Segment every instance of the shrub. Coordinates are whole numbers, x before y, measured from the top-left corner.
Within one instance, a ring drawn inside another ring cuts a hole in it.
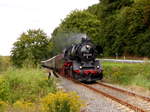
[[[0,56],[0,73],[6,71],[11,65],[10,57],[8,56]]]
[[[49,94],[45,97],[41,99],[41,101],[43,109],[42,111],[45,112],[80,112],[80,109],[82,105],[81,101],[80,101],[78,96],[74,93],[73,93],[57,92],[56,94],[52,94],[52,93]]]
[[[6,111],[7,107],[8,109],[8,104],[5,102],[0,100],[0,112],[2,112]]]
[[[49,79],[47,79],[45,73],[40,69],[25,68],[19,69],[11,68],[6,72],[2,74],[4,75],[0,75],[0,112],[6,112],[10,111],[15,112],[25,112],[80,112],[80,109],[82,105],[82,102],[80,101],[78,96],[74,93],[56,92],[56,88],[55,81],[53,78]]]
[[[24,101],[16,101],[11,108],[12,108],[12,110],[16,112],[20,112],[21,109],[22,111],[23,112],[39,112],[36,110],[38,110],[35,105],[35,104],[30,102]]]
[[[18,100],[25,100],[34,101],[38,99],[43,96],[47,95],[50,92],[55,92],[56,90],[55,86],[54,79],[47,80],[46,76],[42,70],[38,69],[27,69],[25,68],[21,69],[17,69],[11,68],[0,77],[0,100],[7,101],[11,103],[13,103],[17,101]]]
[[[81,106],[82,108],[82,103],[83,103],[75,93],[55,92],[57,93],[50,93],[42,98],[40,98],[42,99],[36,102],[23,101],[19,100],[17,101],[12,105],[5,103],[7,102],[1,101],[0,102],[0,109],[4,111],[10,110],[14,112],[20,112],[21,109],[21,112],[80,112]]]
[[[9,96],[12,95],[10,93],[9,84],[6,79],[1,76],[0,77],[0,100],[5,101],[9,100]]]

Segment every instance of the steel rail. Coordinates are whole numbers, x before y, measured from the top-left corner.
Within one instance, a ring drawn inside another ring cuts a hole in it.
[[[68,78],[66,79],[70,80],[75,83],[79,85],[81,85],[97,93],[109,98],[123,105],[124,105],[137,112],[148,112],[144,110],[145,109],[140,108],[137,106],[130,104],[129,103],[125,101],[115,97],[104,92],[100,90],[94,88],[88,85],[75,80]]]
[[[135,93],[128,91],[118,88],[102,83],[98,82],[95,84],[109,88],[113,90],[115,90],[126,94],[132,96],[140,98],[149,102],[150,102],[150,98],[148,97],[144,97],[146,96],[139,95]]]
[[[60,76],[69,80],[75,83],[76,84],[83,86],[89,89],[90,90],[91,90],[106,97],[111,99],[121,104],[126,106],[131,109],[137,112],[149,112],[139,107],[129,103],[123,100],[113,96],[102,91],[94,88],[86,84],[82,83],[79,81],[75,80],[71,78],[60,75]]]

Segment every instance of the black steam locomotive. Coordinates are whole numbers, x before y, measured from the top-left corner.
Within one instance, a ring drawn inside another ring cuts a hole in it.
[[[61,75],[62,75],[66,77],[70,77],[76,80],[82,81],[85,82],[92,82],[97,80],[101,80],[103,77],[103,71],[101,66],[99,62],[99,60],[96,60],[96,56],[99,50],[101,51],[100,47],[96,47],[88,38],[82,38],[82,40],[80,43],[76,44],[73,45],[65,49],[63,53],[52,58],[48,60],[44,61],[42,61],[42,65],[47,68],[52,69],[57,72]]]

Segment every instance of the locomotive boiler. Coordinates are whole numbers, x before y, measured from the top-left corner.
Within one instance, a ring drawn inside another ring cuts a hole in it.
[[[89,38],[82,38],[82,40],[80,43],[72,45],[65,49],[62,54],[56,56],[48,60],[44,61],[42,61],[42,65],[47,68],[52,69],[55,71],[53,72],[58,72],[59,74],[64,76],[66,77],[70,77],[76,80],[84,82],[91,82],[95,81],[100,80],[103,78],[103,72],[102,67],[99,61],[100,60],[96,60],[96,56],[98,53],[98,51],[101,51],[100,47],[95,46]]]

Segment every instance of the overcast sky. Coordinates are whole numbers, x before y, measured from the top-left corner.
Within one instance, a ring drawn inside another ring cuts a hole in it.
[[[29,29],[37,29],[39,28],[43,30],[49,36],[50,36],[54,29],[60,24],[61,20],[65,18],[67,14],[69,14],[72,10],[79,9],[84,9],[91,5],[99,2],[99,0],[0,0],[0,55],[6,56],[4,55],[10,55],[10,51],[12,47],[12,45],[17,39],[20,35],[21,33],[25,32]]]

